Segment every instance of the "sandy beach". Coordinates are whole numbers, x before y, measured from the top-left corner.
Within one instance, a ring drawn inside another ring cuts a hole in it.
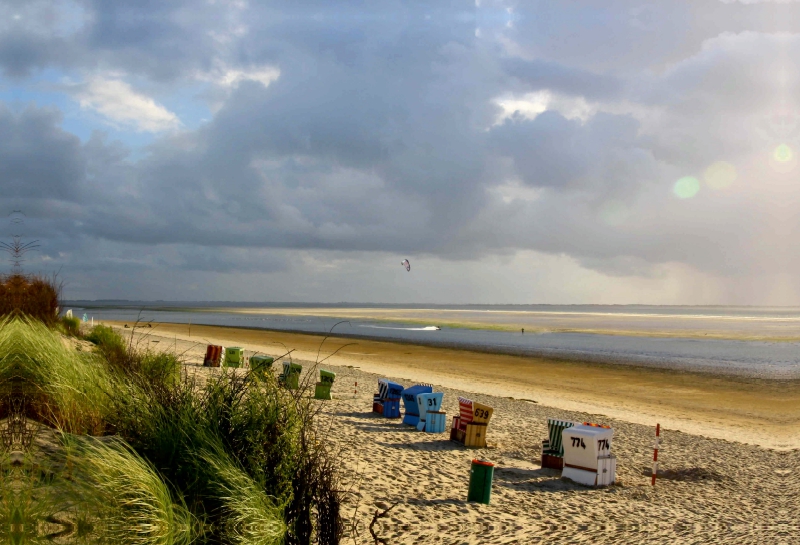
[[[160,323],[148,333],[180,341],[179,350],[186,350],[195,343],[245,346],[255,352],[278,355],[291,348],[295,359],[310,362],[322,360],[338,349],[324,364],[357,368],[361,371],[400,378],[402,383],[429,382],[469,392],[519,399],[529,399],[548,407],[596,414],[650,426],[660,423],[664,428],[716,438],[780,449],[800,447],[800,436],[786,431],[800,419],[800,397],[796,381],[763,380],[619,365],[609,365],[506,355],[379,341],[330,337],[320,349],[321,336],[251,329]]]
[[[243,346],[248,357],[257,352],[277,356],[293,348],[292,358],[313,373],[314,363],[341,349],[321,366],[337,373],[333,401],[323,402],[319,428],[339,452],[347,492],[344,517],[352,523],[343,543],[589,543],[601,539],[617,543],[789,543],[797,529],[787,511],[799,487],[794,472],[800,462],[796,434],[788,430],[797,419],[797,400],[786,384],[614,366],[560,362],[373,341],[353,340],[330,338],[320,347],[321,336],[204,326],[179,325],[160,324],[136,332],[135,343],[184,354],[188,373],[221,372],[200,366],[206,343]],[[494,408],[486,449],[473,450],[449,441],[447,434],[427,434],[371,413],[371,397],[379,377],[389,377],[405,385],[426,381],[445,393],[444,409],[450,416],[457,411],[457,396],[464,395]],[[592,490],[560,479],[558,472],[539,467],[540,448],[548,417],[605,423],[614,427],[614,454],[618,457],[617,486]],[[481,457],[496,464],[491,506],[466,502],[470,460]],[[653,489],[649,478],[655,422],[662,424],[661,468],[666,474]],[[391,507],[383,518],[373,517]]]

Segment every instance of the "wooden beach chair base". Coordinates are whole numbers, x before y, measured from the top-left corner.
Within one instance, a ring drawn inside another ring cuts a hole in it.
[[[443,433],[446,428],[446,414],[443,412],[431,411],[426,413],[426,419],[424,431],[428,433]]]
[[[331,389],[331,384],[327,382],[317,382],[315,388],[315,399],[326,400],[332,400]]]
[[[473,448],[486,448],[486,436],[487,424],[482,424],[470,423],[466,427],[464,443],[466,447]]]
[[[558,469],[559,470],[563,469],[564,465],[563,457],[554,454],[542,453],[541,462],[541,467],[544,468]]]

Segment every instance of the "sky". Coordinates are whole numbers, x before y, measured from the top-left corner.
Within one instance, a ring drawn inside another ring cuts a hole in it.
[[[0,0],[0,237],[39,241],[22,266],[27,272],[58,273],[71,299],[278,301],[308,302],[800,305],[800,2],[745,1],[509,0],[368,1],[302,0],[139,0]]]

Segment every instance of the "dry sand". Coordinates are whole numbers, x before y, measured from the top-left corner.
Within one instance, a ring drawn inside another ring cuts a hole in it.
[[[473,393],[534,400],[542,405],[562,409],[600,414],[626,421],[653,426],[658,422],[665,428],[773,448],[800,448],[800,436],[793,428],[800,420],[799,381],[782,381],[732,377],[621,365],[588,363],[506,355],[495,355],[462,350],[378,341],[330,337],[320,349],[321,336],[251,329],[192,325],[182,324],[157,324],[152,332],[175,339],[203,344],[209,343],[244,346],[251,350],[274,355],[283,353],[284,346],[295,350],[293,357],[307,362],[321,360],[340,347],[345,346],[326,362],[341,367],[352,366],[366,372],[403,378],[402,382],[429,382]]]
[[[569,363],[361,340],[327,360],[322,366],[337,373],[333,401],[324,402],[319,428],[340,451],[347,492],[344,516],[352,524],[343,543],[376,544],[369,528],[376,513],[392,508],[372,526],[381,543],[597,543],[795,543],[798,529],[793,513],[800,485],[796,476],[800,460],[796,435],[773,423],[780,419],[796,421],[796,400],[771,383],[707,377],[643,369]],[[407,385],[426,381],[445,393],[444,408],[450,416],[457,411],[457,395],[464,395],[496,409],[488,431],[489,449],[471,450],[448,440],[448,434],[427,434],[371,413],[371,396],[381,375]],[[558,472],[539,467],[540,444],[546,433],[546,417],[598,421],[614,427],[614,453],[618,459],[618,485],[602,489],[590,489],[561,480]],[[221,372],[198,366],[207,343],[244,346],[248,353],[281,354],[284,343],[309,372],[313,367],[321,337],[194,325],[189,339],[187,325],[161,325],[138,336],[137,342],[186,354],[190,373]],[[466,502],[470,460],[481,457],[496,463],[491,506]],[[655,488],[648,486],[655,421],[662,423],[661,469],[671,478],[660,479]],[[351,340],[329,338],[322,347],[321,358]]]

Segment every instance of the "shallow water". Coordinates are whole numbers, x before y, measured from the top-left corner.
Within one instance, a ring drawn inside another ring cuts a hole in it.
[[[779,323],[788,334],[795,335],[800,321],[800,309],[769,309],[726,307],[622,307],[615,306],[553,307],[514,307],[462,308],[404,309],[381,306],[370,309],[379,313],[377,318],[353,318],[336,326],[334,332],[338,335],[391,340],[485,351],[611,363],[620,363],[776,379],[800,378],[800,342],[693,338],[677,336],[646,336],[649,331],[664,333],[665,323],[673,330],[711,331],[726,328],[742,335],[758,335]],[[243,306],[225,311],[204,310],[202,305],[196,303],[196,309],[166,310],[140,305],[136,308],[95,304],[72,307],[76,316],[86,315],[99,320],[146,321],[227,326],[318,333],[328,332],[342,318],[312,315],[321,311],[318,304],[312,308],[294,307],[289,315],[270,312],[285,312],[258,305],[258,314],[241,313],[253,311],[253,307]],[[638,333],[633,335],[562,332],[525,333],[487,329],[512,320],[528,324],[541,322],[551,324],[566,319],[585,326],[619,328],[617,323],[608,324],[608,316],[615,320],[624,320],[627,328]],[[473,324],[471,329],[444,327],[440,330],[427,326],[409,325],[408,320],[433,320],[443,315]],[[355,307],[325,307],[324,312],[331,314],[353,312]],[[479,327],[485,322],[487,330]]]

